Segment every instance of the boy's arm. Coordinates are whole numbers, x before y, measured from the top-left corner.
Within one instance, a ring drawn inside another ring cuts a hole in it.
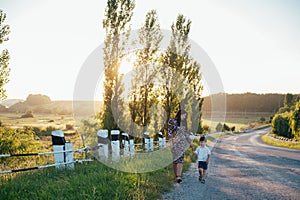
[[[206,164],[209,164],[210,156],[210,154],[208,154],[208,157],[206,161]]]

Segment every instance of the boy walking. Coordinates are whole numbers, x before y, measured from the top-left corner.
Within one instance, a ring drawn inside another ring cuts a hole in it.
[[[201,181],[201,183],[205,183],[206,174],[206,170],[207,171],[210,158],[211,152],[207,146],[206,145],[206,138],[203,136],[201,136],[200,139],[200,145],[196,150],[194,153],[198,156],[198,165],[199,177],[199,181]]]

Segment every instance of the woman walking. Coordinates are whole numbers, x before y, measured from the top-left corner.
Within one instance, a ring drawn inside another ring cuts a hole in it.
[[[184,110],[179,110],[176,115],[176,117],[169,120],[168,125],[168,134],[170,141],[171,149],[173,160],[173,166],[176,182],[181,183],[182,181],[182,170],[184,158],[184,156],[187,146],[188,143],[194,152],[194,148],[192,144],[192,140],[189,137],[188,131],[187,128],[187,112]]]

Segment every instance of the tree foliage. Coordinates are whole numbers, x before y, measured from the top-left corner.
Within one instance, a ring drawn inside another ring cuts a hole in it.
[[[298,101],[295,106],[295,109],[291,112],[290,121],[291,130],[293,135],[296,139],[300,139],[300,101]]]
[[[156,11],[153,10],[147,13],[145,21],[139,32],[139,36],[138,41],[143,48],[136,51],[136,60],[133,72],[133,78],[131,90],[129,95],[128,110],[126,118],[131,119],[130,124],[130,128],[131,132],[136,132],[135,124],[143,128],[143,133],[151,123],[155,130],[159,129],[160,123],[152,123],[153,116],[149,113],[156,112],[155,117],[163,119],[164,123],[163,131],[166,132],[167,128],[167,123],[170,117],[175,115],[179,108],[182,108],[193,114],[188,116],[188,124],[193,132],[202,133],[201,117],[201,113],[203,98],[201,97],[203,88],[200,68],[200,64],[193,59],[190,54],[191,45],[188,38],[190,31],[191,21],[182,15],[178,15],[175,22],[171,24],[172,34],[167,49],[161,53],[159,47],[162,37],[157,15]],[[127,56],[125,50],[130,28],[130,22],[135,4],[130,0],[115,0],[108,1],[102,26],[106,29],[105,47],[103,48],[104,56],[105,81],[104,82],[104,107],[100,119],[102,128],[110,130],[119,128],[120,123],[128,124],[122,115],[117,111],[124,110],[124,99],[121,97],[124,90],[122,83],[123,76],[119,74],[119,68],[123,58]],[[164,108],[160,113],[157,104]],[[157,86],[154,82],[158,81],[161,85]]]
[[[291,94],[287,94],[285,97],[285,101],[284,106],[283,108],[288,108],[290,109],[285,109],[285,111],[283,114],[282,111],[283,109],[279,109],[279,112],[275,115],[274,116],[272,120],[272,132],[278,135],[283,137],[300,139],[300,101],[296,95],[296,99],[295,96]]]
[[[188,38],[192,21],[180,14],[177,17],[176,21],[171,25],[172,33],[168,48],[163,54],[161,59],[162,63],[161,74],[164,81],[164,87],[162,91],[165,93],[163,103],[166,115],[165,129],[166,129],[169,118],[176,113],[179,107],[191,111],[193,110],[192,114],[189,118],[192,131],[195,132],[201,133],[201,109],[203,101],[201,97],[203,88],[201,82],[200,64],[193,60],[190,54],[191,45]]]
[[[143,128],[142,132],[145,132],[151,120],[150,111],[151,107],[157,102],[156,99],[157,96],[155,92],[154,85],[156,79],[157,73],[156,67],[157,69],[158,52],[160,43],[162,39],[162,36],[158,19],[157,14],[155,10],[152,10],[147,13],[144,24],[139,31],[139,41],[143,48],[136,52],[137,57],[133,71],[132,91],[132,95],[130,105],[130,111],[133,115],[132,119],[134,123],[135,123]]]
[[[105,79],[104,84],[104,102],[103,111],[101,117],[101,124],[103,128],[110,130],[119,128],[118,127],[117,121],[121,119],[118,110],[122,107],[122,103],[121,94],[123,90],[122,85],[122,78],[119,74],[120,61],[122,57],[122,51],[126,42],[121,40],[121,36],[128,34],[128,23],[130,22],[135,4],[133,0],[107,0],[107,6],[105,12],[105,18],[103,21],[103,27],[106,31],[105,46],[103,49],[104,54],[103,58],[104,62]],[[117,115],[117,116],[113,117],[113,110]],[[117,117],[116,121],[115,117]]]
[[[285,96],[284,103],[284,107],[288,107],[289,108],[293,105],[294,101],[294,95],[289,93],[288,92]]]
[[[9,81],[9,72],[10,74],[9,61],[10,57],[9,52],[7,49],[3,49],[0,55],[0,101],[6,99],[6,90],[4,87]],[[10,32],[10,26],[5,24],[6,15],[0,8],[0,45],[4,44],[2,43],[9,40],[8,35]]]
[[[280,136],[286,137],[288,138],[292,138],[292,135],[289,123],[290,116],[289,113],[285,113],[283,114],[277,114],[273,117],[272,122],[272,132]]]

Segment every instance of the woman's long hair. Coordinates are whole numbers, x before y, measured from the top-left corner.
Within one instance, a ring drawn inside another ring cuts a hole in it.
[[[186,114],[187,115],[187,112],[185,110],[182,109],[178,110],[178,111],[175,117],[175,118],[177,122],[177,126],[181,126],[179,125],[186,127],[187,129],[187,117],[182,121],[181,120],[181,114]]]

